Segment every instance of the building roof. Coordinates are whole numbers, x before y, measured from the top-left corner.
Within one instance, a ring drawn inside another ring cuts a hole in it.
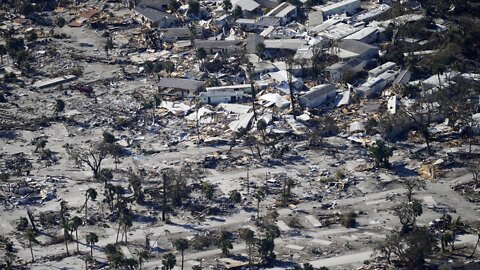
[[[340,42],[339,47],[340,48],[361,55],[367,52],[368,50],[373,49],[377,49],[377,47],[355,40],[349,39],[345,39]]]
[[[161,78],[160,82],[158,84],[159,87],[166,88],[173,88],[189,90],[197,90],[205,85],[205,83],[204,82],[190,79],[172,78]]]
[[[190,37],[191,33],[188,27],[179,27],[177,28],[169,28],[161,29],[162,34],[163,38],[170,38],[174,39],[177,38],[181,38]],[[198,27],[200,28],[195,29],[195,37],[199,37],[201,34],[202,28]]]
[[[313,100],[320,97],[337,90],[333,84],[322,84],[320,85],[312,87],[308,92],[301,96],[301,98],[309,100]]]
[[[451,72],[446,72],[440,75],[440,79],[438,75],[433,75],[430,77],[422,81],[422,84],[434,87],[434,86],[438,86],[441,84],[446,84],[458,77],[461,74],[458,72],[453,71]]]
[[[269,16],[281,18],[285,16],[290,12],[296,9],[296,7],[295,6],[288,3],[288,2],[284,2],[279,5],[266,14],[266,16]]]
[[[320,35],[328,38],[334,40],[339,40],[360,30],[360,28],[352,25],[341,22],[328,27],[324,32],[323,31]]]
[[[242,8],[242,10],[245,10],[250,12],[260,7],[260,4],[252,0],[233,0],[232,3],[233,6],[238,6]]]
[[[306,40],[296,39],[273,39],[269,40],[265,40],[264,42],[265,48],[270,49],[282,49],[295,50],[295,51],[301,48],[308,43]]]
[[[396,68],[396,63],[392,62],[387,62],[383,64],[379,66],[378,66],[375,68],[370,70],[369,73],[370,74],[376,76],[386,71],[394,68],[395,66]]]
[[[350,35],[345,37],[345,39],[360,40],[379,31],[379,28],[377,27],[366,27]]]
[[[398,76],[397,77],[394,81],[393,84],[395,85],[399,84],[403,84],[408,83],[411,77],[411,72],[409,70],[405,69],[400,71]]]
[[[251,85],[249,84],[239,84],[237,85],[228,85],[212,87],[207,87],[206,90],[207,92],[224,91],[228,90],[231,91],[238,91],[242,90],[246,88],[251,88]]]
[[[89,19],[91,18],[100,12],[100,10],[94,9],[90,9],[92,10],[88,10],[79,14],[79,17],[83,18],[88,20]]]
[[[325,6],[321,8],[322,12],[328,12],[332,10],[334,10],[341,7],[352,4],[358,2],[358,5],[360,5],[360,0],[345,0],[329,5]]]
[[[251,25],[255,24],[256,20],[254,19],[242,18],[240,18],[236,20],[235,23],[240,24],[253,24]]]
[[[339,17],[333,17],[331,18],[326,20],[322,23],[313,27],[311,27],[310,26],[309,31],[314,32],[322,32],[334,25],[341,22],[345,20],[345,18]]]
[[[274,26],[278,25],[280,21],[280,18],[273,17],[269,16],[262,16],[255,22],[257,26],[261,27],[265,27]]]
[[[159,8],[147,5],[145,5],[141,3],[136,6],[134,10],[149,20],[153,22],[158,22],[162,20],[163,19],[176,19],[176,16],[173,15],[163,11]]]
[[[244,40],[195,40],[195,47],[200,48],[210,49],[217,48],[225,48],[237,46],[244,42]]]

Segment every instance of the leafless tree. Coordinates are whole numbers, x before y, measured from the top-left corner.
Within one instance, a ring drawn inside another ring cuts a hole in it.
[[[71,158],[75,161],[77,165],[81,166],[85,165],[89,167],[92,171],[95,179],[97,178],[101,169],[101,165],[104,160],[110,153],[108,144],[102,142],[100,143],[93,144],[86,148],[79,146],[67,146],[67,152]]]
[[[440,113],[438,103],[435,102],[433,95],[429,95],[424,97],[416,103],[407,109],[402,107],[402,111],[406,114],[415,125],[419,132],[422,136],[426,142],[427,150],[429,155],[433,155],[431,147],[431,143],[433,140],[433,136],[429,128],[430,125]]]

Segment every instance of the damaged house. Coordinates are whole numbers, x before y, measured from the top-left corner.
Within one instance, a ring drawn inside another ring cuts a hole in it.
[[[354,58],[344,62],[339,62],[334,64],[330,66],[325,69],[326,73],[326,76],[330,81],[335,82],[339,82],[343,80],[345,74],[355,75],[360,72],[363,71],[366,65],[365,61],[362,61],[356,58]]]
[[[174,15],[166,12],[169,2],[170,1],[164,0],[155,1],[153,0],[144,0],[137,5],[134,10],[135,14],[135,18],[141,23],[151,28],[159,27],[160,28],[170,27],[176,24],[178,18]]]
[[[243,40],[195,40],[194,44],[197,49],[203,48],[207,53],[212,54],[219,52],[227,52],[231,53],[240,52],[244,50],[245,50],[245,41]]]
[[[379,51],[378,47],[373,46],[356,40],[344,39],[339,43],[337,47],[333,47],[330,51],[330,53],[337,56],[343,60],[347,60],[353,58],[357,58],[363,61],[371,62],[379,57]]]
[[[342,1],[321,7],[320,9],[322,12],[324,18],[327,18],[333,15],[339,14],[343,14],[352,15],[357,13],[361,7],[361,1],[359,0],[345,0],[343,1]]]
[[[205,90],[205,82],[190,79],[172,78],[162,78],[158,84],[159,90],[164,94],[175,96],[187,97],[188,96],[194,96],[200,92]]]
[[[266,16],[280,19],[281,23],[284,25],[288,23],[297,16],[297,7],[287,2],[284,2],[279,5],[266,14]]]
[[[299,101],[302,107],[313,108],[317,107],[321,105],[330,100],[336,96],[336,90],[335,85],[331,84],[323,84],[311,88],[308,92],[299,97]]]
[[[249,91],[251,86],[248,84],[241,85],[232,85],[226,86],[210,87],[206,88],[206,92],[199,93],[200,102],[209,104],[232,103],[243,100],[245,90]]]

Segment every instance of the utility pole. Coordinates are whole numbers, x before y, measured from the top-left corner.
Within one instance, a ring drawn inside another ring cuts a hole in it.
[[[250,188],[249,173],[249,167],[247,167],[247,175],[246,179],[247,191],[247,195],[250,195]]]
[[[163,186],[163,196],[162,213],[162,221],[165,222],[166,218],[166,213],[167,197],[166,195],[167,177],[165,173],[166,172],[162,172]]]

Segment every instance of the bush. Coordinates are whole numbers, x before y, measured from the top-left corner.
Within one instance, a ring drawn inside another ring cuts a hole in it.
[[[106,131],[104,131],[103,134],[103,141],[106,143],[110,144],[115,142],[116,140],[115,136],[112,134]]]
[[[19,231],[25,231],[28,227],[28,219],[24,217],[21,217],[17,223],[16,229]]]
[[[356,219],[357,215],[355,214],[357,213],[351,212],[343,214],[343,215],[341,219],[341,223],[344,227],[348,228],[352,228],[356,227],[357,224]]]

